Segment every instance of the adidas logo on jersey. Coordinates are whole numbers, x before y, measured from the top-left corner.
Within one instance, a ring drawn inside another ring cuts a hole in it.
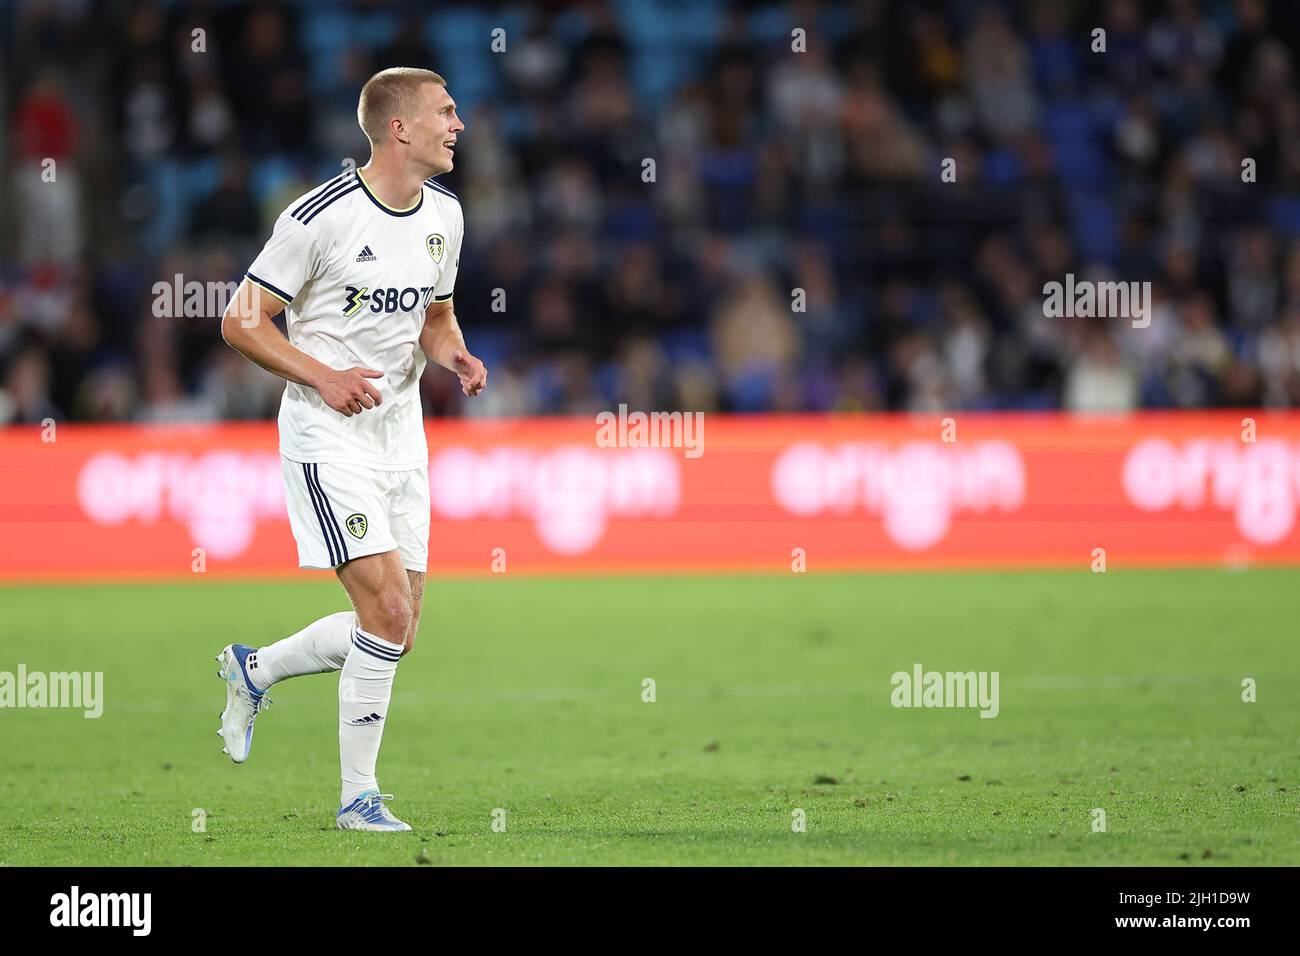
[[[356,259],[357,262],[366,262],[377,261],[377,256],[373,254],[373,253],[368,245],[365,245]]]
[[[348,723],[353,726],[361,726],[378,723],[384,720],[382,716],[372,712],[372,714],[367,716],[351,720]]]

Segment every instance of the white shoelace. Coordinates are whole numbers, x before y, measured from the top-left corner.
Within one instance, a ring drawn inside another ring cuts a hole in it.
[[[376,801],[384,801],[394,799],[394,794],[376,793],[370,795],[363,804],[363,809],[377,809],[381,816],[387,821],[398,822],[392,814],[382,802],[376,803]]]
[[[254,696],[244,683],[240,682],[236,691],[240,694],[248,701],[252,709],[252,716],[256,716],[263,707],[268,707],[274,702],[264,693],[260,696]]]

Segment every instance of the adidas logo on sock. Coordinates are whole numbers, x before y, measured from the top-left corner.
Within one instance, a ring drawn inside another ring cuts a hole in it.
[[[377,256],[373,254],[373,253],[368,245],[365,245],[356,259],[357,262],[364,262],[377,261]]]
[[[370,715],[348,721],[351,726],[362,726],[377,723],[382,721],[383,717],[374,712]]]

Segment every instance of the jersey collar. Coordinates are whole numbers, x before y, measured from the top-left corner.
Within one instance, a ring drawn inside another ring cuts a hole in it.
[[[382,202],[372,191],[364,179],[360,167],[356,171],[357,178],[365,195],[380,209],[391,216],[402,217],[412,215],[422,207],[424,193],[421,185],[420,196],[415,204],[405,209],[397,209]]]

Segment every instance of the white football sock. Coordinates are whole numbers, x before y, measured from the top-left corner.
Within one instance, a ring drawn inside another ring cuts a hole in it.
[[[357,626],[352,633],[353,645],[341,670],[339,692],[339,736],[342,782],[340,806],[346,806],[363,792],[378,789],[375,770],[395,674],[403,647],[364,630]]]
[[[277,682],[295,676],[335,671],[342,668],[352,647],[352,631],[356,624],[355,611],[343,611],[321,618],[294,634],[250,653],[246,661],[249,676],[259,689],[265,690]]]

